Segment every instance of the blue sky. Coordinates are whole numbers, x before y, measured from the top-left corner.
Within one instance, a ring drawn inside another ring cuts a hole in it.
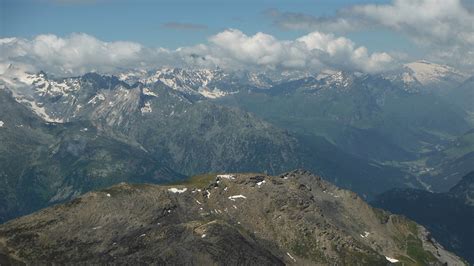
[[[40,34],[50,33],[60,36],[64,36],[73,32],[84,32],[105,41],[116,41],[121,40],[134,41],[150,46],[159,46],[169,48],[175,48],[205,42],[208,37],[227,28],[236,28],[248,34],[253,34],[257,32],[264,32],[282,39],[293,39],[304,34],[304,31],[291,31],[278,29],[263,13],[269,9],[276,9],[287,12],[302,12],[317,16],[331,16],[340,8],[363,3],[385,3],[389,1],[333,0],[238,0],[209,0],[199,1],[193,0],[153,1],[138,0],[134,1],[90,0],[1,0],[1,37],[19,37],[30,38]],[[385,50],[389,47],[398,48],[408,46],[405,39],[388,31],[365,31],[350,35],[356,42],[366,46],[372,50],[379,50],[382,45]],[[174,29],[163,27],[167,23],[184,23],[200,25],[207,27],[193,30]],[[375,37],[378,41],[374,42]]]

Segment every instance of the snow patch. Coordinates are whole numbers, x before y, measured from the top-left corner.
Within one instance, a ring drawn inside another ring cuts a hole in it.
[[[402,79],[405,84],[408,84],[416,82],[416,79],[409,73],[403,73],[402,75]]]
[[[246,197],[242,195],[236,195],[232,196],[229,196],[228,198],[233,201],[234,201],[239,198],[244,199],[246,199]]]
[[[0,73],[0,80],[2,80],[8,87],[13,88],[19,88],[32,85],[34,81],[38,79],[38,75],[28,73],[27,70],[17,66],[14,66],[10,64],[7,69],[2,72],[4,73]]]
[[[323,190],[323,192],[332,196],[335,198],[339,198],[340,196],[333,193],[334,192],[329,192],[325,190],[324,192]]]
[[[0,121],[0,127],[3,127],[4,126],[4,122],[2,121]]]
[[[168,189],[169,192],[176,193],[183,193],[187,191],[187,188],[180,189],[176,188],[172,188]]]
[[[231,180],[235,179],[235,176],[233,175],[228,174],[224,174],[222,175],[217,175],[218,178],[222,178]]]
[[[364,238],[368,237],[370,234],[370,232],[365,231],[364,234],[360,234],[361,237]]]
[[[45,121],[47,122],[58,123],[64,123],[63,119],[56,119],[49,116],[46,111],[44,107],[40,106],[35,102],[24,98],[20,96],[20,97],[14,95],[16,101],[23,104],[26,103],[33,112],[39,116]]]
[[[88,101],[88,104],[96,104],[98,100],[103,101],[105,100],[105,96],[103,94],[99,93],[100,94],[96,94],[93,98]]]
[[[295,263],[296,261],[296,260],[288,251],[287,254]]]
[[[387,256],[385,256],[386,260],[387,260],[392,263],[394,263],[399,262],[399,260],[392,258],[391,258]]]
[[[216,88],[212,89],[214,90],[202,89],[201,88],[198,92],[202,95],[207,98],[214,99],[222,97],[227,95],[230,93],[227,93]]]
[[[155,93],[148,88],[143,88],[143,94],[149,96],[158,97],[158,94]]]
[[[145,102],[144,107],[143,107],[140,109],[142,114],[146,113],[150,113],[152,112],[151,103],[149,102]]]
[[[265,183],[267,182],[264,180],[256,183],[258,185],[256,186],[260,186],[259,187]]]

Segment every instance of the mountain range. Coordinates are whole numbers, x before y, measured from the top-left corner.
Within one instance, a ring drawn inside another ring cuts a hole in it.
[[[44,122],[40,117],[33,114],[24,106],[16,102],[8,91],[0,90],[0,117],[2,124],[0,131],[0,138],[1,142],[0,151],[1,164],[0,177],[1,186],[0,191],[0,221],[4,221],[49,205],[71,199],[90,190],[115,184],[122,181],[154,183],[165,180],[170,181],[184,178],[184,176],[175,172],[161,162],[150,157],[147,152],[138,146],[129,144],[107,136],[99,132],[92,124],[85,122],[74,122],[61,124]]]
[[[268,73],[234,72],[228,73],[219,69],[180,69],[164,68],[154,71],[135,70],[122,72],[114,76],[91,73],[80,77],[60,78],[49,77],[45,72],[30,74],[12,64],[0,78],[3,87],[10,91],[15,100],[28,108],[47,122],[60,124],[81,121],[86,121],[98,129],[101,133],[144,150],[176,171],[188,175],[212,171],[264,171],[276,173],[301,166],[322,174],[338,184],[366,195],[372,196],[392,186],[431,187],[453,186],[464,174],[470,171],[469,166],[452,169],[452,165],[468,165],[472,160],[468,151],[450,158],[457,163],[450,163],[426,176],[426,169],[436,168],[436,160],[448,158],[441,150],[448,150],[472,128],[469,100],[474,95],[470,94],[468,75],[452,68],[423,61],[408,64],[397,73],[374,75],[329,71],[313,74],[302,72],[272,72]],[[343,180],[349,171],[362,178],[381,183],[370,191],[352,180]],[[436,83],[438,88],[449,81],[452,89],[446,93],[438,93],[436,89],[428,90]],[[455,91],[464,102],[453,104]],[[335,163],[344,165],[338,168],[331,165]]]
[[[453,68],[419,60],[397,70],[381,74],[370,74],[329,70],[313,73],[302,71],[227,71],[220,69],[198,69],[164,68],[148,71],[138,69],[109,74],[90,73],[74,77],[56,77],[46,72],[30,73],[12,64],[0,76],[0,143],[0,223],[55,204],[69,202],[90,191],[97,191],[121,182],[160,184],[174,182],[203,173],[240,172],[260,172],[271,175],[299,168],[307,169],[340,187],[351,190],[380,207],[406,215],[428,228],[442,244],[455,253],[471,260],[469,242],[445,240],[448,230],[433,228],[429,220],[411,215],[409,211],[380,203],[382,198],[410,194],[428,195],[425,203],[443,201],[461,205],[459,215],[467,209],[456,195],[473,195],[448,192],[455,184],[466,184],[464,176],[474,170],[474,110],[473,77]],[[262,250],[270,260],[262,263],[287,262],[288,258],[282,259],[281,250],[275,253],[264,245]],[[445,228],[450,226],[450,221],[441,219]],[[306,255],[298,257],[298,261],[308,259]],[[204,261],[216,261],[206,257]]]

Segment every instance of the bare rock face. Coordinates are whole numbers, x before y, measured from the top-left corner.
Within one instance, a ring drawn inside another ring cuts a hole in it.
[[[168,186],[148,185],[130,185],[123,183],[101,191],[88,193],[66,204],[54,206],[9,222],[0,226],[0,264],[35,264],[39,263],[78,264],[116,263],[121,264],[210,265],[278,265],[288,264],[305,265],[385,265],[402,261],[406,265],[463,265],[463,261],[445,250],[431,238],[424,228],[407,219],[372,208],[354,193],[337,187],[304,170],[297,170],[277,177],[259,174],[212,174],[195,177],[183,183]]]

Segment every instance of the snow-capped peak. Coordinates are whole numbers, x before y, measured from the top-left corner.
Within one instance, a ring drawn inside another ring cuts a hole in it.
[[[416,80],[423,85],[428,85],[433,83],[440,82],[446,80],[451,80],[461,82],[467,77],[467,75],[449,66],[432,63],[424,60],[414,61],[416,62],[409,63],[404,66],[407,71],[403,75],[403,79],[405,83],[413,82]]]
[[[206,86],[213,80],[218,73],[214,71],[205,69],[195,70],[189,70],[177,68],[161,68],[152,74],[148,76],[141,79],[140,81],[145,84],[149,84],[154,83],[159,81],[171,88],[179,91],[191,93],[195,93],[201,90],[206,90]]]
[[[131,70],[123,72],[117,74],[118,79],[127,83],[130,85],[132,85],[137,82],[147,77],[148,76],[148,72],[146,70],[142,69],[133,69],[135,70]]]
[[[148,86],[157,82],[160,82],[169,87],[175,90],[189,94],[201,95],[207,98],[215,98],[224,96],[228,94],[227,88],[217,88],[213,82],[217,82],[227,77],[227,74],[220,70],[204,69],[187,69],[163,67],[152,72],[147,73],[143,72],[129,72],[121,74],[119,76],[121,80],[132,80],[138,77],[138,81]]]
[[[11,64],[6,65],[0,65],[0,83],[2,83],[8,87],[15,88],[24,86],[28,86],[32,84],[36,81],[39,75],[33,74],[23,67]]]
[[[349,87],[350,85],[353,81],[353,76],[347,73],[345,73],[341,71],[325,71],[317,76],[316,79],[319,80],[323,81],[323,83],[327,86],[333,86],[345,88]]]

